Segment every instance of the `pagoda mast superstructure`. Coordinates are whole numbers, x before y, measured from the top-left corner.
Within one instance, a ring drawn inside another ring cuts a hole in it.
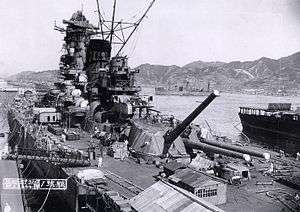
[[[115,16],[117,5],[117,0],[113,1],[112,18],[110,21],[106,21],[102,15],[99,6],[99,0],[96,0],[97,4],[99,21],[99,27],[101,31],[97,34],[101,37],[97,39],[91,39],[87,51],[87,58],[85,70],[88,78],[88,87],[87,85],[89,100],[93,114],[99,112],[112,111],[116,103],[125,103],[131,100],[122,98],[125,96],[134,96],[142,89],[134,84],[134,75],[139,71],[128,67],[128,58],[125,56],[121,56],[121,51],[128,42],[156,0],[152,1],[147,9],[139,20],[133,23],[122,21],[116,21],[116,16]],[[122,46],[116,50],[117,54],[115,56],[111,56],[112,52],[112,48],[118,45]]]

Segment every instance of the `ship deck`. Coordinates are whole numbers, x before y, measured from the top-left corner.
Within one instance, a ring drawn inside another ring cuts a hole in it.
[[[243,207],[243,212],[263,211],[270,212],[279,212],[290,207],[295,207],[293,201],[284,199],[285,200],[278,199],[276,195],[287,193],[291,194],[300,193],[296,190],[274,181],[272,177],[262,173],[261,169],[266,169],[269,164],[258,158],[254,158],[253,161],[254,166],[250,168],[252,179],[245,181],[240,185],[228,185],[227,196],[227,200],[226,204],[217,206],[226,211],[239,212]],[[136,159],[129,157],[124,160],[116,159],[103,153],[103,165],[99,169],[97,166],[97,159],[100,155],[100,150],[96,147],[96,160],[91,160],[91,167],[65,168],[66,173],[70,175],[76,175],[80,170],[87,169],[97,169],[103,172],[106,178],[108,189],[116,191],[122,196],[127,199],[130,199],[156,182],[156,178],[162,170],[158,168],[153,164],[137,163]],[[294,168],[295,174],[300,173],[300,162],[290,158],[279,158],[278,153],[264,149],[257,145],[249,144],[247,148],[261,152],[269,152],[271,155],[271,161],[275,164],[281,165],[284,164],[291,164]],[[88,148],[90,136],[86,134],[84,139],[77,141],[66,141],[65,144],[72,148],[81,149]],[[154,124],[153,131],[156,128]]]
[[[257,162],[256,167],[250,170],[252,179],[245,181],[240,185],[228,185],[227,190],[227,201],[225,204],[217,206],[222,209],[229,212],[241,212],[239,211],[248,212],[254,212],[258,211],[269,212],[294,211],[292,210],[296,208],[296,206],[293,200],[293,196],[290,196],[290,199],[280,198],[283,195],[287,193],[293,195],[300,192],[295,189],[291,188],[274,181],[274,179],[269,176],[265,175],[259,171],[260,167],[262,168],[265,164],[261,164],[260,162]]]
[[[251,168],[252,179],[244,182],[240,185],[228,185],[227,196],[227,204],[217,206],[226,211],[236,212],[240,211],[249,212],[257,211],[278,212],[285,210],[293,204],[293,202],[285,199],[283,200],[278,199],[276,195],[285,192],[292,195],[299,191],[288,187],[273,181],[272,177],[263,175],[259,170],[269,165],[260,159],[254,159],[254,167]],[[97,165],[97,160],[100,155],[100,149],[96,147],[96,160],[91,161],[91,167],[64,168],[64,171],[69,175],[76,175],[80,170],[89,169],[97,169],[103,172],[107,180],[107,189],[110,190],[117,191],[119,194],[127,199],[130,199],[156,182],[155,176],[157,176],[161,170],[152,164],[137,163],[136,159],[129,157],[124,160],[116,159],[104,154],[102,167],[98,168]],[[58,142],[70,148],[80,150],[87,150],[91,144],[99,144],[98,139],[93,139],[89,133],[82,133],[80,140],[65,141],[64,143]],[[273,162],[282,164],[286,163],[291,164],[296,167],[295,171],[299,174],[300,166],[299,161],[291,160],[287,158],[277,158],[278,153],[272,152]],[[58,141],[62,138],[55,136],[49,132],[49,136]],[[271,182],[273,183],[270,185],[257,185],[258,182],[267,184]]]
[[[90,160],[92,166],[88,167],[84,167],[64,168],[64,171],[69,175],[77,175],[79,171],[86,169],[96,169],[102,171],[105,175],[108,188],[111,190],[117,191],[120,195],[128,199],[132,198],[135,195],[149,187],[155,183],[155,176],[157,176],[161,170],[152,164],[140,163],[134,158],[130,157],[123,160],[116,159],[106,154],[107,148],[100,145],[98,140],[91,137],[91,134],[85,132],[81,134],[80,140],[65,141],[63,144],[73,149],[82,150],[86,152],[91,145],[96,147],[95,152],[96,160]],[[103,157],[102,167],[98,168],[98,159],[101,154],[102,150],[102,159]]]
[[[86,169],[96,169],[101,171],[105,174],[107,184],[109,189],[116,191],[122,196],[129,199],[135,196],[140,192],[144,190],[152,185],[156,182],[155,178],[161,170],[157,168],[152,164],[138,164],[134,159],[130,158],[123,160],[115,159],[107,155],[103,155],[103,160],[102,167],[98,167],[97,160],[91,160],[91,166],[87,168],[86,167],[70,168],[64,168],[65,172],[70,175],[76,175],[80,171]]]
[[[260,172],[260,169],[264,168],[268,165],[260,160],[255,160],[254,164],[255,166],[251,168],[251,179],[247,181],[243,181],[241,185],[228,185],[227,190],[227,203],[217,206],[225,211],[236,212],[241,212],[239,211],[248,212],[260,211],[269,212],[280,212],[284,209],[286,210],[295,206],[293,200],[285,199],[277,199],[276,195],[287,193],[291,194],[300,193],[296,190],[274,181],[274,179]],[[151,164],[139,164],[130,158],[121,161],[106,155],[103,158],[103,166],[100,168],[97,167],[97,161],[93,161],[91,168],[94,168],[102,171],[105,175],[107,180],[108,186],[111,190],[117,191],[120,195],[128,199],[130,199],[156,182],[155,176],[157,176],[161,170],[153,165]],[[75,174],[79,171],[86,168],[69,168],[65,170],[69,174]],[[122,179],[118,179],[119,176]]]

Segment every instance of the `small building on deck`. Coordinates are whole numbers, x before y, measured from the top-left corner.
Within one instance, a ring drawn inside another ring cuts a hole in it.
[[[216,175],[224,179],[228,180],[228,182],[233,183],[241,183],[241,181],[245,180],[249,180],[251,177],[249,168],[243,165],[236,163],[231,163],[217,167],[215,167],[215,171]]]
[[[207,212],[224,212],[224,211],[210,203],[176,186],[166,182],[162,181],[158,181],[158,182],[154,184],[130,200],[130,204],[134,212],[135,211],[143,212],[158,211],[164,212],[171,211],[177,211],[188,212],[192,211]]]
[[[227,183],[223,180],[213,176],[211,176],[205,173],[201,172],[188,168],[178,171],[169,177],[170,182],[194,194],[200,198],[215,205],[218,205],[226,203],[227,197],[226,193],[227,191]]]

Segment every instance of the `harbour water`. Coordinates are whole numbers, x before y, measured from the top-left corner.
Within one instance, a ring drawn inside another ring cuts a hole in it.
[[[195,123],[207,128],[208,127],[205,121],[209,124],[213,131],[218,135],[228,137],[235,140],[239,140],[242,128],[238,115],[239,107],[243,106],[258,107],[267,107],[268,103],[276,102],[281,103],[292,103],[293,106],[300,106],[300,97],[276,96],[248,95],[244,94],[237,94],[221,93],[220,97],[219,97],[196,118]],[[182,120],[207,97],[201,96],[158,96],[160,95],[155,96],[153,88],[144,88],[143,92],[149,95],[154,95],[154,102],[153,101],[155,108],[165,114],[174,114],[178,119]]]

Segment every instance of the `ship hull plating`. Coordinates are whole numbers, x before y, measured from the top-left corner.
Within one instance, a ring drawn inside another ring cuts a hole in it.
[[[300,122],[293,120],[283,120],[274,116],[266,117],[268,116],[260,116],[245,114],[239,114],[243,128],[243,133],[247,135],[248,137],[265,145],[276,150],[283,150],[290,154],[294,154],[300,151]]]
[[[30,160],[28,161],[22,161],[24,168],[20,170],[21,177],[29,179],[68,179],[67,184],[67,190],[52,190],[49,192],[48,190],[38,191],[25,190],[25,197],[26,197],[28,206],[33,209],[41,207],[41,203],[47,198],[48,200],[44,207],[50,211],[68,211],[72,212],[76,210],[76,202],[77,188],[76,181],[65,173],[61,167],[45,161]],[[13,113],[10,110],[8,113],[8,121],[10,129],[10,138],[8,141],[11,147],[13,148],[17,147],[16,151],[20,153],[21,149],[33,149],[34,147],[35,140],[31,133],[15,118]]]

